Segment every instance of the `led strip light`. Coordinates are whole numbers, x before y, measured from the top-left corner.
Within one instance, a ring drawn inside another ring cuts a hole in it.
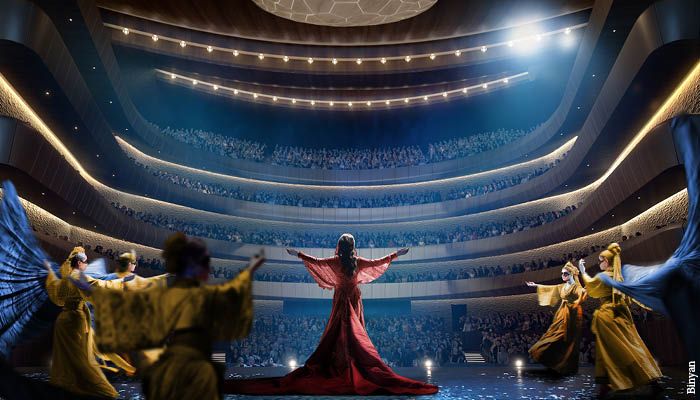
[[[104,23],[105,27],[120,31],[126,36],[133,34],[145,37],[149,37],[154,44],[160,41],[164,41],[178,44],[182,49],[188,46],[205,50],[208,53],[221,52],[230,54],[234,57],[245,56],[257,58],[261,61],[268,59],[281,60],[286,63],[290,61],[299,61],[311,64],[315,62],[327,62],[333,65],[340,63],[353,63],[359,66],[365,62],[377,62],[383,64],[393,61],[398,61],[407,63],[417,59],[428,59],[432,61],[440,57],[452,56],[459,57],[464,53],[475,52],[486,53],[490,48],[507,47],[514,47],[518,44],[524,43],[528,44],[540,42],[547,38],[560,34],[569,35],[575,30],[584,29],[588,22],[568,27],[526,36],[519,39],[515,39],[478,46],[454,49],[445,51],[403,55],[405,56],[363,57],[315,57],[259,52],[209,45],[157,34],[110,23]]]
[[[397,105],[410,105],[429,104],[429,100],[446,100],[457,95],[462,97],[478,89],[480,94],[492,87],[501,88],[506,87],[509,83],[528,79],[529,73],[524,72],[460,88],[414,96],[387,98],[380,99],[376,98],[366,99],[346,99],[342,100],[330,99],[297,98],[263,93],[246,90],[205,81],[192,77],[159,69],[155,70],[162,77],[172,81],[187,81],[193,89],[202,90],[207,93],[219,95],[225,93],[241,99],[250,101],[265,100],[270,103],[291,106],[297,105],[314,106],[339,107],[350,109],[361,107],[367,109],[375,105],[386,106]],[[202,88],[210,89],[204,91]]]

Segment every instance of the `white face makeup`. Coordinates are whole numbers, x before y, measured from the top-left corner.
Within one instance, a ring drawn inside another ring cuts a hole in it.
[[[572,278],[571,273],[567,270],[566,269],[562,269],[561,273],[562,281],[567,282],[571,282]]]

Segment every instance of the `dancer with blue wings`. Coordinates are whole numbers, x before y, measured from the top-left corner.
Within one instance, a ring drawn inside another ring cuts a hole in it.
[[[621,271],[621,276],[616,278],[605,275],[599,277],[604,283],[635,299],[648,307],[668,315],[672,318],[680,336],[684,342],[690,360],[700,360],[700,319],[697,314],[700,309],[700,127],[700,115],[676,117],[671,124],[678,154],[685,167],[689,205],[687,226],[680,244],[671,257],[664,264],[648,267],[624,265]]]

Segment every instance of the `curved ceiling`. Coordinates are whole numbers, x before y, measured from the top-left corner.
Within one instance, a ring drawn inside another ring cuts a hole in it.
[[[277,16],[263,10],[252,1],[223,2],[212,0],[202,0],[195,2],[184,0],[154,0],[147,2],[136,0],[97,0],[98,6],[104,9],[149,20],[201,31],[243,38],[285,43],[312,44],[341,46],[345,45],[410,43],[451,38],[500,29],[551,18],[588,9],[593,5],[593,0],[493,0],[488,2],[469,0],[440,0],[424,12],[414,17],[388,24],[365,26],[342,27],[324,26],[298,22]]]

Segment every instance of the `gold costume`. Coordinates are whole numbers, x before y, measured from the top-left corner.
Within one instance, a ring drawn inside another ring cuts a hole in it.
[[[102,372],[96,359],[90,312],[86,303],[88,295],[79,289],[67,278],[80,279],[80,270],[70,268],[70,258],[85,251],[81,248],[76,246],[71,253],[68,260],[62,264],[60,271],[63,278],[59,279],[51,270],[45,283],[50,301],[63,308],[54,325],[53,342],[53,354],[50,375],[50,382],[74,393],[116,398],[118,394],[108,381]],[[102,281],[87,277],[89,284],[94,287],[121,289],[123,283],[119,280],[107,281]]]
[[[555,314],[552,324],[539,340],[529,350],[530,356],[536,361],[561,374],[572,374],[578,372],[579,357],[580,351],[579,347],[582,330],[582,309],[579,304],[585,297],[585,290],[576,280],[573,284],[565,283],[554,285],[537,285],[538,298],[540,306],[554,306],[560,303],[559,308]]]
[[[147,399],[188,399],[192,398],[211,399],[220,399],[221,371],[210,361],[212,341],[228,341],[246,336],[250,329],[253,314],[251,277],[249,271],[243,271],[234,279],[222,285],[204,286],[193,280],[178,279],[170,288],[155,288],[139,291],[94,290],[92,301],[95,308],[96,336],[98,345],[102,350],[117,353],[167,346],[157,362],[143,371],[143,391]]]
[[[613,293],[612,287],[605,285],[597,276],[593,278],[584,273],[583,278],[586,285],[586,291],[590,296],[601,300],[601,306],[594,312],[591,329],[596,336],[596,346],[595,378],[597,383],[609,384],[613,390],[623,390],[651,383],[662,376],[660,369],[636,330],[628,304],[628,298]],[[614,273],[610,271],[604,271],[599,273],[613,277]]]

